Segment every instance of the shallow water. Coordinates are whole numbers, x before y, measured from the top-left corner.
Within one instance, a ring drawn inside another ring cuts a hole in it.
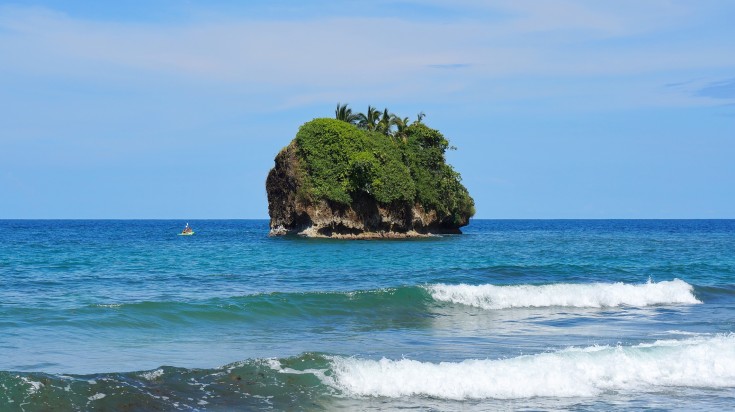
[[[734,403],[735,385],[735,220],[659,221],[510,221],[474,220],[462,235],[416,240],[348,241],[269,237],[265,220],[191,221],[195,236],[177,236],[185,221],[29,221],[0,221],[0,410],[99,409],[225,410],[259,408],[319,410],[350,409],[498,410],[723,409]]]

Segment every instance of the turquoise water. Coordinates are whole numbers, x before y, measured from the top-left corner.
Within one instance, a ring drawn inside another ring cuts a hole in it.
[[[278,410],[387,409],[418,408],[422,410],[584,410],[635,409],[712,410],[732,407],[735,394],[735,220],[657,221],[473,221],[464,234],[416,240],[347,241],[268,237],[267,220],[189,220],[197,234],[188,237],[176,236],[186,222],[159,220],[127,221],[5,221],[0,221],[0,410],[241,410],[271,408]]]

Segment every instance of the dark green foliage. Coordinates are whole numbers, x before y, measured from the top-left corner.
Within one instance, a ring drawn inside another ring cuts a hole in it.
[[[352,113],[352,109],[349,108],[347,103],[343,105],[338,103],[335,112],[335,119],[343,121],[352,124],[356,124],[359,119],[357,115]]]
[[[303,160],[303,180],[308,198],[313,201],[323,199],[347,205],[360,195],[369,195],[382,204],[403,202],[409,205],[419,203],[426,209],[435,209],[442,220],[456,224],[474,213],[474,202],[461,182],[460,175],[445,163],[444,154],[450,144],[439,132],[420,123],[401,126],[401,139],[394,139],[382,132],[361,129],[344,121],[333,119],[316,119],[302,125],[295,139],[298,150],[298,157]]]
[[[376,133],[369,133],[345,122],[332,119],[316,119],[303,125],[296,136],[299,157],[305,160],[306,177],[304,181],[309,195],[313,200],[324,198],[342,204],[349,204],[358,193],[366,193],[382,203],[389,203],[395,201],[412,201],[416,195],[407,166],[403,164],[401,154],[394,148],[394,144],[389,137]]]
[[[375,108],[371,106],[368,106],[367,114],[360,113],[356,115],[357,117],[357,125],[362,129],[370,131],[376,130],[379,126],[381,119],[381,113]]]
[[[377,176],[380,166],[378,161],[372,153],[363,151],[361,152],[353,153],[350,157],[348,169],[348,190],[351,192],[364,191],[369,193],[372,189],[373,183]]]
[[[404,132],[407,138],[406,149],[404,153],[405,161],[409,168],[416,187],[416,200],[425,207],[435,209],[443,217],[454,223],[460,220],[462,215],[474,215],[474,202],[466,189],[461,183],[461,176],[449,165],[445,163],[445,153],[450,144],[440,132],[421,123],[416,122],[406,128]]]

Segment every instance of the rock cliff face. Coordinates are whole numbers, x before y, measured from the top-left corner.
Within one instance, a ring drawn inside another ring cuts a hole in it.
[[[275,236],[295,234],[311,237],[326,237],[347,239],[396,238],[425,237],[434,234],[461,234],[459,227],[467,225],[471,214],[467,213],[459,217],[455,215],[441,217],[440,213],[415,202],[396,201],[383,205],[367,193],[362,192],[354,195],[351,203],[343,204],[326,199],[312,200],[305,194],[305,169],[304,160],[300,158],[296,139],[276,156],[274,168],[269,172],[266,182],[270,220],[270,235]]]

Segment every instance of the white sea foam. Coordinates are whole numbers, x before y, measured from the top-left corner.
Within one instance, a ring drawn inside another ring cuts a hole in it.
[[[437,284],[426,287],[434,300],[463,304],[486,309],[499,309],[537,307],[579,307],[591,308],[629,306],[643,307],[653,305],[676,304],[695,304],[702,303],[693,295],[693,286],[681,280],[675,279],[671,281],[651,282],[640,284],[610,283],[531,285],[500,286],[490,285],[457,285]]]
[[[589,397],[608,391],[650,392],[675,387],[706,388],[735,388],[735,334],[710,337],[661,341],[633,346],[596,346],[584,348],[571,348],[559,351],[499,360],[467,360],[460,362],[428,363],[405,359],[399,360],[383,359],[379,361],[339,357],[332,358],[332,376],[318,376],[324,383],[350,396],[383,396],[387,397],[424,396],[455,400],[492,398],[503,399],[538,397]]]
[[[267,366],[268,366],[272,369],[279,371],[283,369],[281,365],[280,361],[274,358],[269,358],[264,360]]]
[[[21,381],[28,385],[29,385],[28,390],[28,394],[33,394],[37,392],[41,388],[45,386],[43,383],[31,380],[31,379],[24,377],[20,377]]]
[[[94,307],[105,308],[119,308],[123,306],[122,304],[95,304]]]
[[[145,379],[151,381],[153,381],[163,376],[164,372],[162,369],[156,369],[156,370],[144,372],[141,373],[140,376]]]

